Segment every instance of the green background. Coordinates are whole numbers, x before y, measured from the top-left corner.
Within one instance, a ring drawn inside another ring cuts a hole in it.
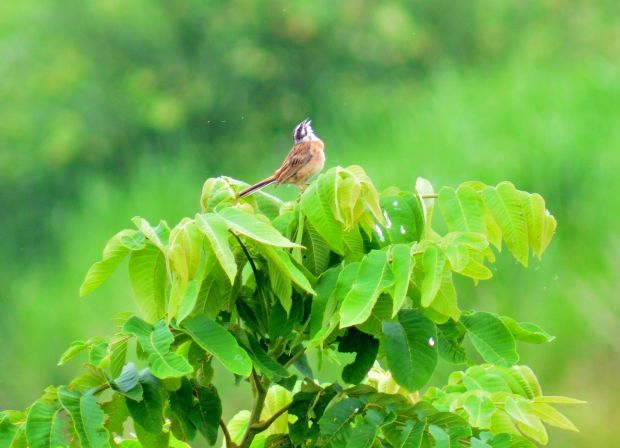
[[[201,185],[208,176],[226,175],[252,182],[270,175],[290,148],[290,134],[295,124],[308,116],[326,145],[327,166],[361,164],[381,190],[391,184],[410,189],[419,175],[438,187],[475,179],[490,183],[511,179],[521,189],[541,193],[559,223],[556,238],[542,261],[532,260],[530,269],[520,268],[507,253],[502,255],[493,280],[475,287],[463,280],[461,298],[470,308],[495,311],[538,323],[558,338],[549,345],[521,347],[523,363],[533,366],[547,395],[568,395],[587,400],[589,404],[561,409],[582,429],[579,434],[550,430],[551,447],[614,446],[613,429],[620,419],[619,345],[620,323],[620,227],[618,223],[620,184],[620,49],[619,4],[616,0],[462,1],[316,1],[300,4],[282,1],[149,0],[24,0],[0,2],[0,285],[0,408],[23,408],[37,398],[45,385],[65,382],[79,371],[79,362],[56,368],[57,358],[72,340],[113,331],[112,315],[135,307],[124,272],[117,273],[109,284],[85,299],[78,299],[77,289],[88,266],[98,258],[105,241],[135,215],[172,222],[197,211]],[[218,378],[224,387],[225,415],[247,406],[245,391],[230,387],[232,379]],[[293,186],[269,191],[288,199],[296,195]]]

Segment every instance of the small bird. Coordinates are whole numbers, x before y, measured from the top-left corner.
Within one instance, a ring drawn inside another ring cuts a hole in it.
[[[239,197],[247,196],[264,187],[273,183],[278,184],[291,183],[297,186],[301,189],[305,189],[310,178],[322,170],[325,162],[324,145],[323,141],[316,136],[311,126],[311,120],[305,119],[294,128],[293,135],[293,141],[294,145],[280,167],[275,171],[273,175],[245,189],[239,193]]]

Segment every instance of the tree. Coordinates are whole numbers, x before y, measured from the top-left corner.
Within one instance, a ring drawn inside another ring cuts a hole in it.
[[[557,224],[540,195],[520,191],[507,181],[492,187],[475,181],[434,192],[429,181],[417,179],[415,192],[389,188],[380,194],[360,166],[332,168],[317,178],[295,202],[284,202],[262,191],[241,200],[236,193],[245,184],[225,177],[206,180],[202,190],[201,212],[170,229],[164,220],[155,227],[140,217],[134,218],[135,229],[124,229],[107,241],[102,258],[89,269],[80,291],[83,296],[102,285],[127,257],[133,291],[142,315],[121,314],[116,335],[74,342],[59,360],[62,365],[83,351],[89,353],[84,373],[65,386],[51,387],[28,410],[0,412],[0,439],[2,446],[183,447],[200,435],[213,446],[221,430],[226,448],[297,446],[370,447],[374,445],[398,448],[467,446],[478,447],[525,447],[548,443],[544,423],[575,431],[575,426],[551,405],[580,402],[572,398],[543,395],[533,371],[518,363],[517,342],[544,343],[554,339],[537,325],[486,312],[460,309],[453,280],[455,273],[478,282],[493,277],[489,266],[503,245],[525,267],[532,253],[540,258],[551,240]],[[226,425],[222,420],[222,401],[212,381],[215,363],[252,386],[252,408],[239,411]],[[324,384],[314,372],[308,355],[320,363],[324,357],[338,357],[340,353],[354,353],[353,361],[341,368],[342,383]],[[444,387],[427,387],[440,359],[469,368],[452,373]],[[130,419],[136,436],[128,435],[123,423]],[[436,221],[441,219],[447,231],[440,234]]]

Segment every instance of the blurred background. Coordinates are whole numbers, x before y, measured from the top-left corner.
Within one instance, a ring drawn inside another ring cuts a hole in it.
[[[612,428],[620,421],[620,227],[618,223],[620,184],[620,4],[617,0],[423,1],[318,0],[292,6],[290,1],[214,0],[63,0],[0,1],[0,285],[0,408],[23,408],[37,398],[46,384],[64,382],[79,371],[79,362],[56,368],[58,357],[72,340],[113,332],[112,315],[134,307],[124,269],[93,295],[79,300],[77,291],[86,269],[99,257],[105,241],[137,215],[174,222],[197,211],[202,182],[209,176],[228,175],[252,182],[271,174],[289,149],[292,126],[309,116],[326,145],[328,166],[362,164],[381,190],[390,185],[411,189],[417,175],[430,179],[436,187],[477,179],[490,183],[511,179],[520,189],[542,193],[559,223],[557,237],[542,261],[533,260],[530,269],[519,268],[507,254],[501,255],[494,280],[475,288],[464,282],[461,297],[467,306],[495,311],[538,323],[558,338],[548,346],[521,346],[522,362],[535,368],[546,394],[574,396],[588,401],[588,405],[563,408],[582,431],[578,434],[551,430],[551,447],[615,446]],[[244,397],[231,388],[227,402],[243,406]],[[293,186],[270,191],[288,199],[295,196]]]

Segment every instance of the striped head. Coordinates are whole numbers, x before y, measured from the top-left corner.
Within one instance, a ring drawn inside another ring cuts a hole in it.
[[[307,141],[315,141],[319,139],[314,132],[311,126],[311,119],[305,119],[300,123],[296,126],[293,132],[293,140],[294,144]]]

